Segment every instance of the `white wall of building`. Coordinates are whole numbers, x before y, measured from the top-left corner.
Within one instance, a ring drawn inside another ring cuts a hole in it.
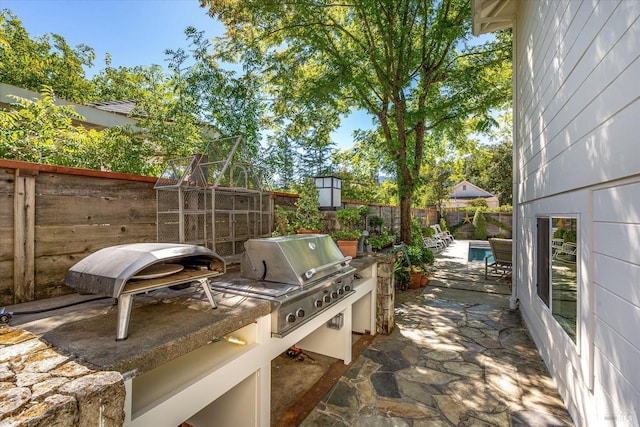
[[[640,0],[581,1],[577,0],[526,0],[520,2],[515,23],[514,63],[515,134],[514,146],[518,227],[516,237],[516,266],[515,279],[521,312],[540,350],[577,425],[599,426],[640,424]],[[536,219],[545,215],[578,217],[579,225],[577,343],[567,336],[536,293]]]

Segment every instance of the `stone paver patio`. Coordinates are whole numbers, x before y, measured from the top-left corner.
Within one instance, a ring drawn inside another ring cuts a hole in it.
[[[457,241],[436,258],[437,273],[426,288],[399,292],[396,297],[396,328],[390,336],[378,335],[303,422],[302,426],[528,426],[568,426],[573,424],[532,340],[524,326],[519,311],[509,309],[510,285],[506,279],[490,278],[484,281],[484,263],[467,262],[468,241]]]

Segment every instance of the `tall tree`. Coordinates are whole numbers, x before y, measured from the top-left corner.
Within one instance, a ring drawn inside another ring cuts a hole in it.
[[[454,142],[471,116],[481,126],[489,122],[488,108],[507,101],[510,87],[507,60],[510,52],[507,38],[468,48],[464,43],[470,36],[471,13],[469,0],[353,0],[349,2],[298,0],[286,2],[266,2],[262,0],[200,0],[212,16],[219,18],[227,27],[225,51],[240,56],[250,53],[253,59],[261,65],[266,80],[273,88],[270,93],[287,98],[298,105],[321,105],[339,112],[354,108],[364,109],[375,116],[382,136],[376,148],[392,161],[398,187],[401,212],[401,238],[406,242],[411,243],[411,203],[420,175],[425,153],[425,145],[439,134],[448,134]],[[278,90],[294,86],[295,91]]]
[[[93,87],[90,81],[86,79],[84,67],[91,67],[95,58],[93,49],[83,44],[79,45],[74,48],[68,45],[64,38],[55,34],[41,36],[31,39],[20,20],[8,10],[4,9],[0,13],[0,82],[6,83],[35,91],[39,91],[45,85],[51,88],[57,96],[69,101],[82,103],[92,100],[94,96]]]
[[[462,161],[462,177],[499,197],[500,204],[512,205],[512,199],[512,113],[509,109],[498,117],[498,128],[488,133],[489,143],[479,145]]]

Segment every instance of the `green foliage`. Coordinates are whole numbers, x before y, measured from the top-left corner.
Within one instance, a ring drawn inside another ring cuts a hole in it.
[[[464,157],[462,179],[466,179],[497,196],[501,205],[510,205],[512,201],[512,115],[512,111],[508,110],[498,117],[498,130],[487,133],[492,143],[474,148],[469,156]]]
[[[93,86],[85,77],[84,67],[92,67],[95,54],[92,48],[82,44],[72,48],[61,36],[54,34],[48,34],[31,39],[18,18],[6,9],[0,12],[0,82],[21,87],[35,91],[39,91],[45,86],[50,88],[55,95],[67,100],[82,103],[95,99]]]
[[[485,215],[478,209],[475,214],[473,218],[472,223],[474,227],[473,235],[473,239],[482,240],[486,240],[487,238],[486,222]]]
[[[408,272],[406,268],[403,264],[403,258],[396,258],[394,261],[394,273],[395,287],[398,289],[407,289],[409,282],[409,276]]]
[[[433,253],[430,249],[423,245],[421,248],[421,260],[423,264],[429,265],[433,265],[435,261],[435,257]]]
[[[369,227],[380,232],[381,232],[381,228],[384,224],[384,220],[382,217],[373,215],[375,216],[373,216],[369,217],[368,222],[369,220]]]
[[[577,241],[577,231],[573,230],[568,230],[564,231],[563,236],[564,242],[572,243],[576,243]]]
[[[322,214],[319,210],[319,201],[318,197],[319,193],[313,178],[306,177],[297,187],[299,197],[296,203],[296,210],[294,214],[294,219],[293,224],[295,229],[323,230]]]
[[[411,265],[417,266],[422,264],[422,249],[425,245],[419,245],[421,246],[415,245],[417,246],[407,246],[407,254],[409,258]]]
[[[279,205],[275,205],[274,219],[275,225],[275,229],[272,233],[273,237],[281,236],[290,235],[295,233],[293,226],[291,223],[291,219],[294,213],[293,211],[286,210]]]
[[[468,204],[471,207],[488,207],[488,205],[486,199],[482,198],[475,198],[477,199],[470,200]]]
[[[361,237],[361,232],[356,230],[352,231],[338,230],[332,233],[331,236],[335,241],[346,240],[357,240]]]
[[[393,243],[393,237],[386,235],[381,235],[379,236],[370,236],[369,239],[369,243],[373,249],[381,249]]]
[[[341,226],[347,230],[353,230],[360,222],[362,217],[361,212],[358,208],[345,208],[336,211],[336,217],[338,222]]]
[[[373,0],[359,0],[352,3],[270,2],[258,0],[234,0],[222,2],[203,0],[202,4],[209,7],[209,13],[223,22],[227,29],[226,37],[221,42],[228,59],[250,59],[263,68],[266,93],[273,94],[273,109],[280,118],[274,129],[298,125],[303,129],[319,123],[329,131],[336,127],[338,116],[352,109],[364,109],[375,118],[378,128],[368,141],[389,166],[396,180],[401,210],[401,236],[407,242],[411,241],[410,210],[414,191],[422,185],[421,170],[429,145],[445,139],[454,143],[464,143],[466,130],[486,129],[493,121],[489,109],[510,101],[509,33],[483,45],[468,46],[464,43],[470,35],[471,9],[469,0],[441,0],[380,3]],[[323,117],[325,121],[298,120],[301,113],[308,117]],[[290,131],[284,133],[296,140],[304,134]],[[323,134],[317,139],[324,144]]]

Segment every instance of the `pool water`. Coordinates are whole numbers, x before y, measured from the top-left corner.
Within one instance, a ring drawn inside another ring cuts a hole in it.
[[[484,261],[486,256],[490,256],[489,262],[493,262],[493,258],[491,250],[489,247],[469,247],[468,257],[468,261]]]

